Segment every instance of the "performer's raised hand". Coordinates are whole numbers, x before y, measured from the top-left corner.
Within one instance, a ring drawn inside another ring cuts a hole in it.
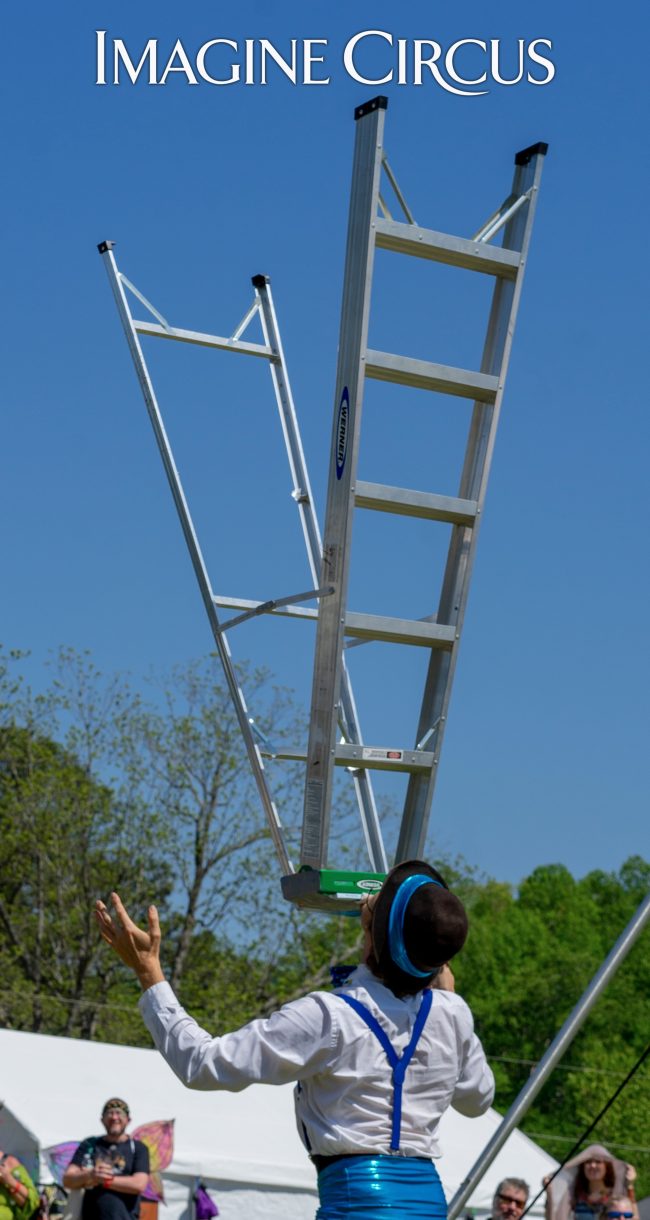
[[[148,931],[141,929],[131,919],[118,894],[114,892],[111,896],[113,915],[101,900],[96,901],[95,912],[101,936],[118,955],[124,963],[135,972],[144,991],[155,983],[165,980],[160,963],[160,951],[161,935],[157,909],[153,905],[148,908]]]

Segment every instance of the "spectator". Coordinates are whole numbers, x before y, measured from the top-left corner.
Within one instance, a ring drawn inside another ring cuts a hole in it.
[[[546,1209],[547,1220],[603,1220],[613,1199],[623,1196],[636,1207],[634,1197],[634,1181],[637,1175],[634,1167],[614,1157],[605,1147],[595,1144],[587,1147],[577,1156],[568,1162],[547,1186]]]
[[[501,1181],[496,1189],[492,1205],[492,1220],[519,1220],[527,1204],[530,1189],[528,1183],[522,1179],[510,1177]]]
[[[431,1157],[439,1155],[437,1131],[441,1116],[450,1105],[469,1117],[484,1113],[493,1098],[494,1081],[465,1002],[454,991],[454,978],[447,961],[462,947],[467,931],[467,913],[437,872],[424,862],[411,860],[392,869],[378,893],[366,899],[361,912],[365,940],[362,963],[336,992],[314,992],[235,1032],[213,1038],[184,1011],[164,977],[160,963],[160,930],[155,906],[150,908],[147,933],[132,922],[118,895],[112,894],[113,917],[101,901],[95,906],[102,936],[135,972],[143,988],[141,1010],[158,1048],[187,1087],[237,1091],[257,1081],[275,1085],[295,1080],[298,1129],[317,1169],[320,1198],[319,1220],[333,1220],[342,1216],[408,1215],[414,1219],[446,1216],[445,1196]]]
[[[17,1158],[0,1150],[0,1220],[29,1220],[38,1208],[40,1202],[38,1192],[27,1171]]]
[[[605,1220],[639,1220],[639,1211],[635,1200],[630,1199],[628,1194],[625,1194],[612,1197],[604,1214]]]
[[[146,1187],[149,1173],[149,1155],[147,1147],[143,1143],[128,1136],[126,1130],[131,1116],[127,1103],[120,1098],[111,1098],[104,1106],[101,1119],[107,1134],[84,1139],[75,1152],[63,1178],[63,1187],[74,1190],[83,1189],[82,1220],[138,1220],[140,1196]]]

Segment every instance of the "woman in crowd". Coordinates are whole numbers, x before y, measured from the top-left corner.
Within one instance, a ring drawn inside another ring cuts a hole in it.
[[[587,1147],[577,1156],[568,1162],[547,1187],[546,1220],[606,1220],[615,1200],[618,1212],[622,1196],[627,1202],[627,1208],[631,1213],[632,1220],[639,1220],[635,1197],[634,1182],[637,1176],[634,1167],[616,1158],[603,1146],[594,1144]]]
[[[95,908],[102,936],[139,978],[144,994],[139,1005],[155,1043],[179,1078],[190,1088],[238,1091],[255,1082],[274,1084],[296,1081],[296,1114],[299,1133],[317,1169],[320,1200],[318,1220],[380,1220],[388,1215],[421,1220],[441,1220],[446,1214],[445,1198],[432,1158],[440,1155],[437,1134],[440,1117],[450,1105],[469,1117],[481,1114],[491,1105],[494,1079],[474,1030],[470,1009],[454,991],[454,979],[447,962],[464,945],[468,921],[461,901],[451,893],[439,873],[422,861],[410,861],[392,869],[378,894],[367,899],[361,911],[365,940],[362,963],[338,991],[314,992],[233,1033],[213,1038],[182,1009],[160,967],[160,932],[156,907],[150,907],[147,933],[135,926],[116,894],[112,894],[114,917],[100,901]]]
[[[16,1157],[5,1153],[0,1148],[0,1220],[29,1220],[38,1208],[40,1201],[37,1190],[26,1169]]]

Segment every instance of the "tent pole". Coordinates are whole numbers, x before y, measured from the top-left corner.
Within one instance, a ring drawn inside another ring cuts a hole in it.
[[[650,919],[650,893],[640,905],[633,917],[592,979],[587,988],[506,1114],[499,1126],[454,1196],[448,1208],[448,1220],[455,1220],[512,1131],[522,1118],[581,1027],[592,1008]]]

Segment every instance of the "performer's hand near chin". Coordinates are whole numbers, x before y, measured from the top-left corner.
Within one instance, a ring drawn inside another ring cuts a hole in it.
[[[95,906],[95,914],[102,937],[128,967],[133,970],[144,990],[165,979],[160,963],[160,952],[161,934],[157,909],[153,905],[148,908],[148,930],[144,931],[132,921],[118,894],[114,892],[110,895],[114,913],[113,917],[104,903],[99,899]]]

